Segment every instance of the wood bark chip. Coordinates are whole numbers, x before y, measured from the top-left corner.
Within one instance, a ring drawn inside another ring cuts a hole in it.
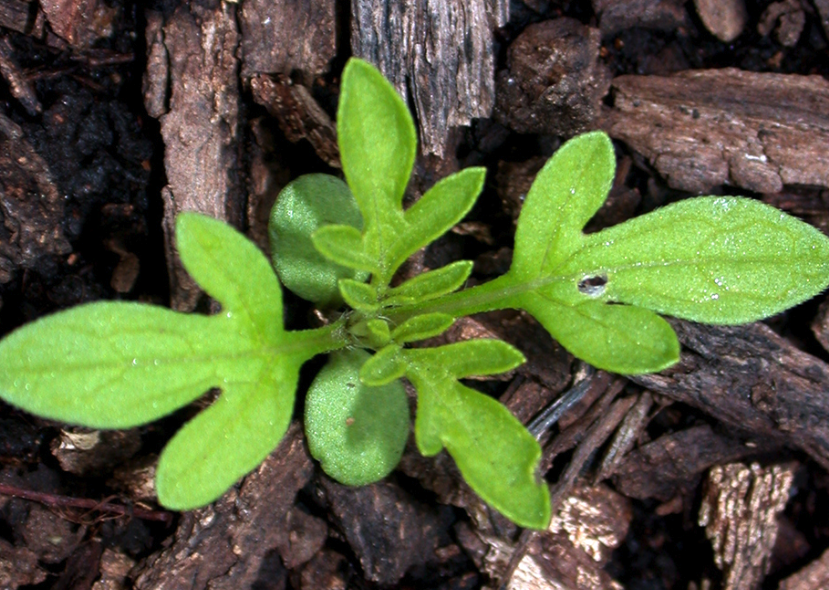
[[[547,531],[526,533],[516,545],[485,538],[489,545],[489,552],[482,565],[494,579],[502,581],[500,587],[513,590],[622,590],[622,586],[601,569],[609,561],[612,551],[623,542],[632,518],[632,511],[628,500],[606,486],[598,485],[590,487],[579,486],[568,496],[555,514]],[[514,561],[511,567],[506,564]]]
[[[18,125],[0,113],[0,217],[2,224],[0,235],[0,285],[12,279],[12,273],[16,267],[33,268],[42,255],[62,255],[71,252],[71,247],[63,234],[62,221],[64,210],[64,200],[55,183],[47,164],[23,136],[23,131]]]
[[[748,72],[732,68],[716,70],[685,71],[668,77],[654,76],[619,76],[612,81],[615,94],[614,108],[606,112],[601,125],[612,137],[624,141],[648,159],[673,188],[699,193],[726,184],[761,193],[778,193],[786,183],[829,188],[829,82],[820,77]]]
[[[771,554],[778,532],[777,516],[785,509],[794,476],[795,465],[777,465],[765,468],[755,463],[749,466],[738,463],[714,467],[708,475],[707,490],[700,508],[699,525],[706,527],[706,533],[713,546],[715,562],[724,574],[723,590],[753,590],[759,586],[769,569]]]
[[[334,0],[297,1],[293,0],[247,0],[241,2],[238,16],[241,35],[242,65],[242,77],[247,78],[260,73],[276,73],[291,74],[295,69],[307,75],[306,84],[312,76],[327,72],[330,62],[336,55],[336,29],[337,5]]]
[[[397,484],[387,479],[361,488],[341,485],[322,475],[317,495],[332,513],[334,524],[341,532],[359,560],[366,578],[381,585],[390,585],[398,582],[413,565],[422,566],[434,560],[442,525],[440,516],[433,508],[419,502]]]
[[[829,467],[829,402],[825,394],[829,387],[829,366],[821,360],[801,351],[761,323],[738,326],[706,326],[670,319],[683,347],[681,360],[677,365],[659,374],[632,376],[632,380],[660,394],[703,410],[737,432],[750,433],[752,439],[787,445],[804,450],[825,468]]]
[[[785,0],[774,2],[767,6],[760,18],[757,29],[760,34],[766,36],[774,30],[779,43],[785,47],[792,47],[796,45],[804,28],[806,18],[803,8],[798,0]]]
[[[829,38],[829,0],[813,0],[813,3],[817,9],[819,14],[821,23],[823,27],[825,33]]]
[[[288,140],[294,143],[306,138],[321,159],[331,167],[341,168],[335,125],[326,112],[319,106],[305,86],[294,84],[288,76],[282,74],[276,76],[256,75],[250,80],[251,90],[255,101],[265,107],[270,115],[276,118],[282,131]]]
[[[81,50],[90,48],[98,39],[111,36],[113,32],[113,22],[118,18],[119,10],[110,6],[102,0],[40,0],[40,4],[46,16],[49,25],[53,32],[68,43],[74,49]]]
[[[145,105],[150,115],[159,118],[165,149],[165,166],[168,184],[162,191],[165,204],[164,219],[165,243],[171,282],[171,306],[178,311],[193,311],[201,295],[201,290],[184,270],[174,251],[174,227],[177,214],[184,211],[197,211],[237,226],[241,223],[244,190],[240,176],[240,100],[238,82],[239,61],[236,55],[239,43],[234,7],[229,3],[221,2],[214,9],[198,3],[179,6],[166,19],[159,13],[147,12],[148,64],[145,81]]]
[[[407,103],[410,99],[415,105],[422,152],[442,157],[446,151],[449,128],[469,124],[472,119],[489,117],[492,109],[495,92],[492,30],[506,24],[508,17],[508,2],[504,0],[449,0],[445,1],[419,0],[410,3],[394,2],[390,4],[385,0],[352,0],[351,46],[353,55],[374,63],[392,83]]]
[[[629,497],[640,499],[654,498],[664,502],[690,496],[698,484],[702,474],[714,465],[736,461],[748,456],[753,456],[779,448],[772,444],[761,445],[750,441],[750,444],[716,433],[708,424],[700,424],[675,433],[667,434],[629,453],[616,469],[612,479],[617,490]]]
[[[599,25],[603,37],[609,37],[621,31],[637,27],[666,31],[673,30],[688,23],[688,17],[684,7],[686,0],[592,0],[593,9],[599,17]]]
[[[35,117],[42,112],[42,108],[38,100],[32,85],[14,59],[11,43],[7,37],[2,37],[0,40],[0,73],[8,85],[10,93],[24,108],[31,117]]]
[[[0,588],[14,590],[19,587],[39,584],[47,578],[47,572],[38,566],[38,557],[36,553],[27,547],[16,547],[4,539],[0,539]]]
[[[253,472],[244,479],[239,488],[230,491],[214,504],[182,515],[171,546],[145,559],[133,573],[135,590],[205,590],[233,590],[256,587],[261,570],[266,570],[268,561],[273,555],[284,555],[295,564],[300,560],[297,543],[310,544],[300,552],[305,555],[313,555],[321,546],[318,526],[304,522],[304,516],[295,515],[295,495],[311,478],[313,466],[298,425],[294,423],[279,447]],[[303,520],[302,528],[310,533],[308,538],[299,536],[298,519]]]
[[[38,3],[24,0],[0,0],[0,27],[39,38],[43,35],[43,31],[45,19],[42,14],[38,9]]]
[[[694,0],[695,7],[700,18],[705,26],[712,34],[725,43],[729,43],[734,40],[744,31],[748,18],[744,0]]]
[[[505,125],[520,133],[538,133],[552,135],[572,136],[590,129],[600,111],[601,99],[607,92],[610,82],[610,71],[598,61],[601,40],[599,30],[586,26],[572,18],[561,18],[528,26],[508,48],[508,68],[497,74],[498,95],[494,117]]]

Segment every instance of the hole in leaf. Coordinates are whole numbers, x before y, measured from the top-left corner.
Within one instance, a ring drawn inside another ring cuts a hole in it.
[[[578,284],[578,288],[579,292],[588,296],[596,298],[601,296],[604,292],[608,280],[606,274],[601,274],[584,277]]]

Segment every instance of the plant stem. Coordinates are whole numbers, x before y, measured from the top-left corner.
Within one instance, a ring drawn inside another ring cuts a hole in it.
[[[319,328],[308,330],[304,330],[291,332],[295,342],[294,346],[301,350],[303,354],[310,358],[316,355],[341,349],[346,347],[350,341],[345,326],[345,321],[341,319],[333,323]]]
[[[514,296],[534,288],[536,285],[525,283],[516,283],[509,273],[489,282],[467,289],[449,294],[432,300],[388,310],[386,314],[392,322],[399,323],[411,317],[429,313],[443,313],[456,317],[466,316],[478,313],[514,307]]]

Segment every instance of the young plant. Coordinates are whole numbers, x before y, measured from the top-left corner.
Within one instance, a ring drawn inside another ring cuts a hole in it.
[[[543,529],[550,520],[549,492],[537,470],[541,452],[537,442],[503,405],[462,383],[466,377],[504,372],[525,361],[518,349],[498,340],[475,340],[434,347],[405,347],[442,333],[460,316],[506,308],[523,309],[536,318],[568,351],[600,368],[626,374],[659,371],[677,362],[680,348],[674,331],[657,313],[709,323],[743,323],[766,317],[811,298],[829,285],[829,241],[816,229],[757,201],[736,197],[704,197],[680,202],[594,234],[585,235],[582,228],[604,202],[614,176],[614,152],[608,136],[596,131],[568,141],[541,170],[526,198],[516,231],[512,266],[504,276],[462,291],[473,264],[462,260],[392,286],[396,271],[408,257],[440,236],[466,215],[483,187],[485,170],[473,167],[441,180],[407,210],[401,205],[416,153],[415,129],[407,109],[390,84],[368,63],[354,59],[345,68],[337,117],[340,153],[346,182],[324,174],[298,178],[283,191],[272,213],[270,228],[275,267],[286,286],[321,307],[344,310],[332,324],[315,330],[287,331],[283,327],[280,283],[266,257],[240,233],[221,222],[193,213],[178,216],[176,242],[185,269],[223,308],[216,316],[187,315],[138,303],[113,302],[88,304],[38,320],[0,341],[0,398],[43,417],[95,428],[126,428],[153,421],[193,401],[212,387],[222,391],[215,403],[186,424],[169,442],[159,460],[156,483],[160,503],[182,511],[212,502],[276,448],[291,420],[300,366],[318,353],[332,353],[310,388],[304,405],[308,447],[327,473],[342,482],[358,486],[381,479],[397,465],[409,434],[409,404],[400,380],[405,377],[418,391],[414,435],[419,452],[432,456],[446,448],[468,483],[482,498],[519,525]]]

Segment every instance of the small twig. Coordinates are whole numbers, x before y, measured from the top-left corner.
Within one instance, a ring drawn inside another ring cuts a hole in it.
[[[174,515],[166,511],[154,511],[90,499],[82,498],[76,498],[23,489],[0,483],[0,495],[4,495],[41,503],[48,506],[57,507],[71,507],[110,513],[122,516],[130,516],[142,519],[163,522],[170,525]]]

